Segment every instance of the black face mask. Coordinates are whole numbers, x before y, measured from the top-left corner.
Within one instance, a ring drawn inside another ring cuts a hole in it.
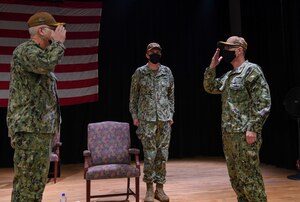
[[[160,62],[161,56],[160,54],[154,53],[149,56],[150,57],[149,61],[154,64],[156,64]]]
[[[235,52],[236,51],[233,51],[223,50],[221,56],[222,56],[224,61],[228,63],[231,63],[234,58],[236,57]]]

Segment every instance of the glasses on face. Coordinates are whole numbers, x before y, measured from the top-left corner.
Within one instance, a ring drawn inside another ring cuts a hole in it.
[[[41,27],[41,29],[46,29],[52,31],[53,31],[56,30],[51,27]]]
[[[224,48],[224,50],[230,50],[235,49],[240,47],[242,46],[236,45],[225,45]]]

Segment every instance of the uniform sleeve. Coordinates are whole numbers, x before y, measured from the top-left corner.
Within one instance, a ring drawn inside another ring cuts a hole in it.
[[[140,89],[139,78],[139,72],[137,69],[133,75],[132,74],[131,84],[130,93],[129,106],[129,110],[132,116],[132,119],[137,119],[138,117],[138,102]]]
[[[206,92],[213,94],[221,94],[221,91],[219,90],[222,85],[222,84],[219,79],[215,78],[216,76],[216,69],[214,68],[206,68],[205,73],[204,71],[204,76],[203,85]]]
[[[27,46],[23,52],[24,54],[23,59],[24,65],[23,65],[26,69],[27,71],[36,73],[37,74],[46,74],[54,71],[55,67],[59,62],[63,56],[65,47],[62,43],[58,42],[54,42],[44,50],[39,47],[35,45]]]
[[[248,86],[248,90],[250,94],[252,102],[251,103],[250,117],[248,125],[247,130],[252,132],[261,133],[264,124],[270,112],[271,106],[271,99],[269,87],[267,82],[264,76],[262,71],[258,68],[255,68],[249,75],[247,78]]]
[[[174,78],[171,71],[170,72],[170,86],[168,90],[168,96],[170,107],[170,111],[172,119],[173,119],[173,116],[175,112],[175,98],[174,93],[175,89]]]

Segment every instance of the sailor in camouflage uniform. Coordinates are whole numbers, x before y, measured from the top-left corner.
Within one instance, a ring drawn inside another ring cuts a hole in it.
[[[136,132],[138,137],[142,142],[144,154],[144,181],[147,185],[147,190],[144,202],[153,202],[155,198],[161,201],[168,202],[169,198],[165,193],[163,189],[163,185],[166,181],[166,163],[168,159],[168,152],[171,134],[171,126],[173,122],[174,106],[174,79],[171,70],[167,67],[159,63],[161,55],[161,48],[159,44],[155,43],[150,43],[147,47],[146,52],[146,56],[149,61],[146,65],[139,67],[132,76],[130,95],[130,110],[133,120],[133,124],[138,127]],[[156,189],[154,194],[153,187],[153,183],[156,183]]]
[[[51,14],[44,12],[39,12],[30,17],[27,23],[31,39],[21,44],[14,50],[12,58],[10,78],[9,99],[7,117],[7,123],[12,146],[15,150],[14,157],[14,174],[13,186],[11,202],[37,202],[42,201],[42,196],[47,180],[49,165],[50,147],[53,136],[59,130],[60,122],[60,116],[56,86],[56,78],[53,72],[59,61],[63,56],[65,48],[63,44],[66,36],[65,23],[57,23]]]
[[[237,195],[238,202],[263,202],[267,201],[263,180],[259,167],[259,152],[262,142],[261,132],[264,124],[270,112],[271,102],[269,87],[261,69],[258,65],[245,60],[245,53],[247,48],[247,44],[243,37],[232,36],[225,42],[218,42],[219,48],[217,48],[210,65],[206,70],[204,74],[204,87],[207,92],[213,94],[222,94],[222,128],[223,148],[227,164],[231,184]],[[233,68],[220,78],[216,78],[216,67],[222,59],[226,62],[232,64]]]

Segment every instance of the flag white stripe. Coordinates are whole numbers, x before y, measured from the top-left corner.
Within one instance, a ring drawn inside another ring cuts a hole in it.
[[[26,38],[22,39],[24,38],[4,38],[0,37],[0,42],[1,46],[15,47],[24,42],[28,40],[29,36],[29,35],[28,33],[28,38],[24,39]],[[0,61],[1,63],[1,59]]]
[[[66,40],[65,43],[64,43],[67,48],[76,48],[81,47],[79,48],[90,47],[98,47],[99,39],[79,39],[77,40]]]
[[[96,86],[92,86],[84,88],[77,88],[73,89],[63,90],[58,89],[58,97],[61,98],[68,98],[81,96],[85,96],[94,94],[98,94],[98,85],[94,85]]]
[[[9,90],[0,90],[1,99],[8,99]]]
[[[42,6],[32,6],[28,5],[12,4],[1,4],[0,6],[0,10],[7,12],[14,13],[21,13],[30,14],[41,11],[46,11],[52,14],[52,15],[71,16],[101,16],[102,12],[102,9],[96,8],[95,9],[91,8],[66,8]]]
[[[91,71],[77,72],[69,73],[71,72],[65,73],[55,73],[55,74],[58,79],[58,81],[72,81],[76,80],[77,81],[89,79],[98,78],[98,70],[93,70]],[[81,79],[78,79],[79,78]]]
[[[12,31],[13,32],[24,31],[23,34],[28,30],[26,20],[28,19],[20,20],[21,14],[27,14],[29,16],[36,12],[45,11],[50,13],[55,16],[59,16],[59,21],[67,22],[67,39],[64,44],[68,50],[65,52],[73,55],[65,55],[59,63],[61,65],[70,65],[68,69],[61,69],[65,72],[59,72],[55,73],[58,80],[58,86],[63,89],[58,89],[58,94],[59,98],[79,98],[74,101],[71,99],[62,105],[69,105],[92,101],[96,101],[98,96],[98,84],[94,85],[92,81],[98,78],[98,69],[85,71],[77,71],[76,65],[83,66],[89,69],[88,63],[98,63],[98,53],[92,54],[92,52],[89,53],[88,49],[93,50],[99,46],[99,38],[93,39],[81,39],[84,35],[88,38],[90,33],[98,33],[101,25],[89,20],[100,19],[102,12],[101,3],[97,2],[85,2],[91,6],[96,6],[92,8],[74,8],[68,7],[68,4],[60,3],[56,4],[48,3],[41,5],[35,5],[36,2],[32,1],[32,5],[22,5],[23,1],[19,1],[14,1],[14,4],[10,4],[0,3],[0,29]],[[9,47],[9,50],[12,50],[19,45],[29,39],[29,33],[21,38],[16,38],[12,36],[4,37],[5,35],[0,38],[0,46]],[[0,68],[2,64],[6,66],[11,63],[12,53],[8,55],[0,55]],[[0,74],[0,81],[9,83],[11,73],[2,71]],[[2,89],[0,92],[0,99],[8,99],[9,89]],[[11,20],[4,20],[5,16],[2,14],[7,12],[11,14]],[[87,21],[88,23],[76,21],[79,17],[87,17]],[[62,20],[64,16],[69,18],[71,23]],[[84,99],[80,101],[83,96],[89,96],[88,100]],[[68,33],[72,34],[72,39],[68,39]],[[79,48],[87,48],[87,51],[83,50],[81,52]],[[79,55],[74,55],[74,51],[79,51]],[[80,39],[76,38],[76,33],[79,33]],[[73,48],[79,49],[79,50],[70,50]],[[74,65],[74,71],[71,70]],[[65,84],[62,82],[69,82]],[[17,18],[14,20],[14,16]],[[82,88],[79,86],[85,86]],[[92,95],[97,95],[96,97]]]
[[[0,77],[0,81],[9,81],[10,79],[10,73],[6,72],[1,72]]]
[[[81,31],[81,33],[84,29],[84,32],[97,31],[99,31],[100,26],[101,25],[97,23],[81,24],[69,24],[67,21],[67,32],[76,32]],[[1,21],[0,19],[0,25],[1,29],[18,30],[27,30],[28,28],[26,22],[12,21]]]
[[[94,55],[90,55],[74,56],[65,56],[63,57],[61,62],[58,64],[82,64],[96,62],[98,61],[98,54],[92,54]]]
[[[59,73],[55,73],[55,74],[58,79],[58,81],[77,81],[89,79],[98,78],[98,70],[90,70],[92,71],[75,72]],[[0,81],[9,81],[10,79],[10,73],[3,73],[3,71],[0,75]]]

